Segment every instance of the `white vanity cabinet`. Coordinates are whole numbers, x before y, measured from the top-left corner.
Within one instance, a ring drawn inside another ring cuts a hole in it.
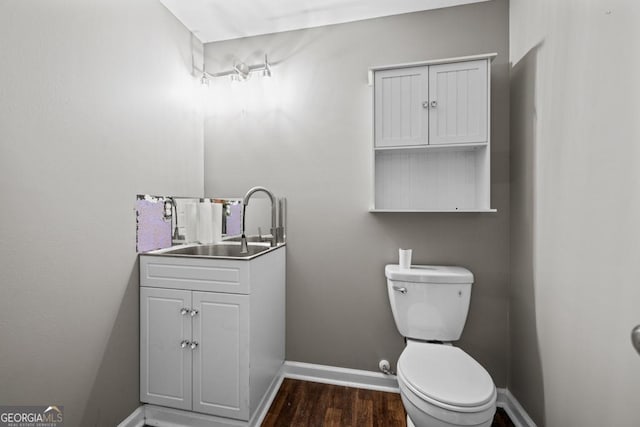
[[[284,361],[285,295],[285,248],[281,247],[250,260],[241,260],[145,255],[140,255],[140,358],[140,398],[142,402],[245,421],[251,419],[274,381]]]
[[[370,68],[370,81],[373,85],[374,123],[373,163],[374,173],[371,211],[381,212],[426,211],[448,212],[493,211],[490,207],[490,90],[491,62],[495,54],[374,67]]]

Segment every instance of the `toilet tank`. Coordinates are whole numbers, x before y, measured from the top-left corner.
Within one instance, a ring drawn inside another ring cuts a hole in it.
[[[385,270],[389,299],[394,319],[398,330],[404,337],[421,340],[455,341],[459,339],[464,328],[468,312],[471,293],[471,287],[474,278],[472,273],[464,267],[419,265],[413,266],[409,269],[402,269],[397,265],[386,265]]]

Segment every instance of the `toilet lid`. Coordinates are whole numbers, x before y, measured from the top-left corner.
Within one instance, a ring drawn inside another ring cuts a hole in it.
[[[479,406],[488,402],[494,397],[495,387],[491,377],[485,369],[470,356],[460,349],[452,346],[439,344],[419,343],[421,344],[408,345],[402,353],[398,362],[398,374],[413,391],[432,399],[449,405],[465,407]]]

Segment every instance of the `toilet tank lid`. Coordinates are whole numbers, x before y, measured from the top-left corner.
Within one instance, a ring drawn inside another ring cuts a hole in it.
[[[385,266],[385,274],[388,279],[399,281],[444,284],[469,284],[473,283],[474,279],[473,273],[464,267],[454,266],[418,265],[413,265],[408,269],[401,269],[399,265],[395,264],[390,264]]]

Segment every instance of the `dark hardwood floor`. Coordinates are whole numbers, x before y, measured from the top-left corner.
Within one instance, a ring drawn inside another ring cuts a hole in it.
[[[295,380],[285,378],[262,424],[263,427],[308,426],[327,426],[346,427],[353,426],[406,427],[406,414],[399,394]],[[502,409],[498,408],[492,427],[514,427],[513,423]]]
[[[514,423],[511,420],[506,412],[501,408],[497,408],[492,425],[492,427],[515,427]]]
[[[271,406],[262,426],[377,426],[399,427],[405,426],[405,412],[400,397],[396,394],[295,380],[285,378]]]

